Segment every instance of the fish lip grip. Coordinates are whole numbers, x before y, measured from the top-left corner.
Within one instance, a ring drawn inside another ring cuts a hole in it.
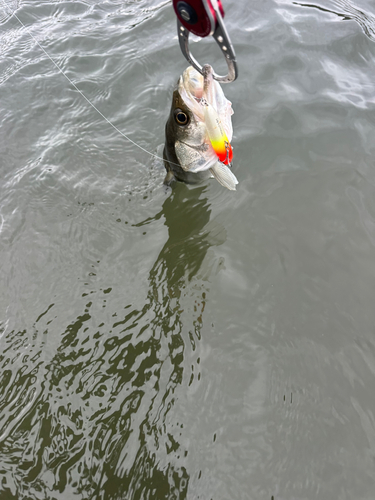
[[[235,53],[223,21],[224,11],[220,0],[173,0],[173,5],[177,18],[177,27],[180,46],[182,52],[185,57],[194,68],[202,74],[202,67],[189,51],[189,33],[191,32],[200,37],[213,36],[220,48],[225,58],[228,68],[228,74],[225,76],[221,76],[213,72],[213,78],[218,81],[224,83],[228,83],[234,81],[238,75],[238,71]]]

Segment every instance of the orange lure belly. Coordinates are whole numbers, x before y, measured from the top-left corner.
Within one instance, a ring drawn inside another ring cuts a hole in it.
[[[204,105],[204,116],[207,132],[212,146],[219,160],[226,165],[230,165],[233,157],[233,153],[231,145],[225,132],[223,126],[219,117],[216,111],[209,103],[205,102]]]

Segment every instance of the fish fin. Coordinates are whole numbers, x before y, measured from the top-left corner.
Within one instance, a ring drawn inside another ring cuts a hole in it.
[[[228,166],[218,161],[217,161],[215,165],[210,168],[210,173],[211,172],[216,180],[223,186],[230,190],[236,190],[236,186],[239,182]]]
[[[163,184],[167,186],[170,186],[172,182],[176,181],[176,179],[173,172],[172,171],[168,171],[164,179]]]

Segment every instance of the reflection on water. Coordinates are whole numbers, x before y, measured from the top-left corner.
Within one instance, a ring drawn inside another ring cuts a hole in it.
[[[98,311],[110,307],[112,289],[97,291],[95,300],[87,300],[85,308],[79,316],[61,332],[56,329],[53,303],[37,316],[32,332],[14,330],[4,335],[4,347],[1,357],[1,459],[2,488],[9,498],[66,498],[75,494],[80,498],[186,498],[190,475],[183,462],[189,452],[182,439],[184,421],[176,421],[172,411],[178,399],[179,389],[190,385],[199,374],[199,358],[193,356],[201,337],[207,287],[197,275],[209,247],[209,231],[204,229],[210,218],[210,208],[202,186],[192,190],[179,184],[171,195],[167,197],[160,213],[136,226],[152,224],[155,219],[164,218],[169,237],[149,272],[149,289],[142,309],[133,308],[130,297],[124,297],[124,310],[113,313],[113,324],[104,324]],[[59,334],[60,340],[57,349],[51,349],[49,338]],[[190,367],[185,359],[188,351],[190,360],[195,359],[195,366]],[[194,309],[188,309],[193,301]]]
[[[347,0],[333,0],[328,5],[326,2],[324,6],[310,3],[292,2],[296,5],[299,5],[303,7],[308,7],[315,8],[324,12],[332,13],[340,17],[344,20],[354,20],[359,24],[363,31],[371,40],[375,41],[375,16],[356,7]]]
[[[19,4],[18,0],[1,0],[0,3],[0,23],[5,22],[17,9],[19,5]]]

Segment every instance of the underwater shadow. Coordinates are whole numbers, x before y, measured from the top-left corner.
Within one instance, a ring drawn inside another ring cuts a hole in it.
[[[168,238],[149,272],[149,283],[148,302],[138,316],[137,321],[153,313],[152,319],[148,324],[150,336],[149,347],[153,346],[154,352],[169,350],[163,359],[156,356],[154,360],[159,367],[156,384],[158,388],[146,412],[141,428],[139,449],[132,468],[118,483],[118,489],[116,493],[108,491],[102,498],[156,498],[186,499],[190,473],[184,465],[184,459],[189,451],[180,440],[178,431],[182,422],[174,422],[172,426],[170,416],[176,403],[175,394],[178,387],[187,382],[187,378],[191,377],[184,362],[184,354],[188,346],[194,351],[200,339],[208,290],[207,285],[197,277],[207,253],[213,243],[205,229],[210,220],[211,211],[208,199],[204,195],[206,187],[191,188],[179,182],[163,204],[162,210],[152,218],[136,225],[141,227],[163,217],[168,230]],[[223,243],[223,239],[215,239],[215,244]],[[190,310],[186,312],[186,299]],[[194,287],[189,286],[194,281]]]
[[[210,203],[205,195],[206,186],[193,187],[178,184],[165,200],[159,213],[153,217],[133,226],[135,231],[143,231],[143,226],[162,219],[168,229],[168,237],[149,271],[147,292],[141,308],[134,307],[129,300],[119,308],[118,296],[111,287],[82,291],[82,313],[66,326],[56,319],[53,303],[37,314],[33,332],[9,332],[5,339],[6,347],[0,360],[4,375],[0,385],[0,405],[7,410],[8,422],[14,421],[0,450],[3,478],[0,491],[12,499],[22,493],[33,499],[45,495],[56,499],[68,494],[80,499],[187,499],[190,474],[187,463],[190,436],[184,435],[184,413],[179,411],[178,400],[184,398],[190,385],[200,381],[199,349],[209,288],[208,278],[216,258],[206,257],[209,249],[224,242],[226,238],[225,230],[211,219]],[[5,369],[21,345],[27,345],[31,336],[35,339],[35,356],[24,357],[23,365],[12,371]],[[56,348],[49,354],[43,343],[49,334],[60,339]],[[19,404],[13,397],[19,385]],[[19,457],[16,464],[12,458],[15,454]],[[18,450],[28,450],[21,457]]]

